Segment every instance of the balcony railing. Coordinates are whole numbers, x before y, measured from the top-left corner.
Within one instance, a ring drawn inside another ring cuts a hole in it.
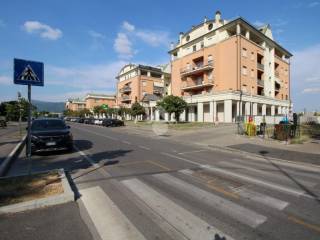
[[[207,63],[193,64],[186,67],[180,69],[180,72],[181,76],[186,76],[195,74],[200,72],[209,70],[213,69],[214,66],[213,61],[208,61]]]
[[[127,86],[123,87],[121,90],[120,88],[120,92],[124,93],[127,92],[131,92],[131,87]]]
[[[260,70],[264,71],[264,65],[260,63],[257,63],[257,68]]]
[[[264,87],[264,81],[260,79],[257,79],[257,85],[261,87]]]
[[[181,89],[185,91],[191,90],[198,89],[206,87],[210,87],[214,86],[214,84],[212,80],[207,81],[209,82],[205,82],[203,81],[199,83],[186,83],[182,85]]]
[[[122,102],[131,101],[131,100],[130,96],[122,96],[121,99]]]
[[[157,94],[162,94],[164,92],[164,88],[162,87],[154,86],[153,88],[153,92]]]

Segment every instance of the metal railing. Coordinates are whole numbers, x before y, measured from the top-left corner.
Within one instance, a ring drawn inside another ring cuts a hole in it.
[[[131,87],[127,86],[123,87],[121,90],[120,88],[120,92],[131,92]]]
[[[264,65],[260,63],[257,63],[257,68],[264,71]]]
[[[122,101],[127,101],[131,100],[130,96],[122,96],[121,100],[122,98]]]
[[[191,83],[186,83],[182,85],[181,89],[185,89],[200,88],[204,87],[213,86],[214,84],[213,85],[213,80],[211,80],[213,79],[209,80],[206,82],[203,81]]]
[[[153,88],[153,92],[156,93],[163,93],[164,92],[164,88],[163,87],[155,86]]]
[[[209,61],[205,63],[204,62],[197,64],[193,64],[186,67],[180,69],[180,74],[186,74],[194,72],[196,72],[204,70],[212,69],[213,67],[213,61]]]

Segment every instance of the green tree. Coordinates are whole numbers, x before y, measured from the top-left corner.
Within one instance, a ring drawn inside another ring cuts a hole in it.
[[[119,115],[122,119],[123,121],[126,114],[130,114],[130,109],[129,108],[121,107],[117,109],[117,115]]]
[[[137,102],[133,103],[131,107],[131,111],[130,111],[132,116],[135,117],[135,124],[137,121],[137,116],[142,115],[146,114],[145,113],[145,111],[144,107]]]
[[[171,95],[164,97],[162,100],[157,102],[157,107],[159,107],[171,115],[173,113],[174,113],[176,122],[178,122],[181,114],[187,107],[187,104],[181,97]]]
[[[79,113],[79,117],[82,117],[83,118],[87,116],[92,116],[92,112],[88,109],[85,108],[85,109],[80,110]]]
[[[23,121],[27,120],[28,114],[28,109],[29,105],[28,101],[23,98],[21,98],[20,101],[14,101],[6,102],[5,105],[5,110],[7,119],[11,121],[17,121],[19,120],[20,112],[21,114],[21,118]],[[31,105],[31,112],[32,112],[36,111],[36,107],[33,105]]]
[[[101,110],[102,110],[104,109],[100,106],[96,106],[93,108],[93,112],[96,116],[97,115],[101,114]]]

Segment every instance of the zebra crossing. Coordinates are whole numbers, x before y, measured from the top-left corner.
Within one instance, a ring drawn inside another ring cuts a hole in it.
[[[175,173],[156,173],[146,177],[133,177],[117,180],[119,189],[132,204],[131,208],[137,208],[149,219],[152,226],[159,228],[167,235],[168,239],[213,240],[223,239],[227,240],[240,239],[258,239],[260,235],[265,235],[267,239],[281,239],[265,231],[263,226],[269,223],[274,214],[279,214],[285,219],[285,211],[290,205],[289,201],[265,194],[251,189],[245,184],[223,189],[235,195],[235,198],[204,185],[205,181],[197,181],[200,171],[208,171],[215,174],[222,174],[238,180],[265,188],[276,193],[280,192],[292,198],[312,197],[302,190],[275,183],[260,180],[253,177],[237,173],[233,171],[207,165],[203,165],[198,170],[185,169]],[[117,202],[112,201],[110,193],[105,192],[99,185],[80,190],[81,199],[102,240],[107,239],[119,240],[132,239],[148,239],[138,223],[126,217],[126,209],[121,208]],[[177,195],[195,203],[192,207],[181,203]],[[255,207],[249,208],[251,202],[260,205],[265,210],[261,211]],[[268,215],[268,211],[273,211],[273,214]],[[207,209],[207,213],[201,209]],[[287,225],[293,224],[287,221]],[[244,235],[241,231],[247,231]],[[249,232],[253,236],[248,236]]]

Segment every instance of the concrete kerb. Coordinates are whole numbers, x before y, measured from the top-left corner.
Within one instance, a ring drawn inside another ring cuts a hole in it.
[[[67,178],[63,169],[58,169],[58,173],[60,174],[61,181],[63,189],[63,193],[58,195],[48,197],[39,199],[32,200],[20,203],[10,205],[6,206],[0,207],[0,214],[21,212],[34,209],[44,207],[56,205],[69,202],[74,201],[74,194],[70,186]],[[39,173],[41,172],[36,172]]]
[[[26,141],[27,135],[25,135],[22,139],[10,153],[3,162],[0,166],[0,177],[4,176],[4,175],[8,169],[13,160],[19,155],[24,146]]]

